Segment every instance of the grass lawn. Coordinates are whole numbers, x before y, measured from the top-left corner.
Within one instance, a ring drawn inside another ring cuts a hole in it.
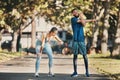
[[[25,54],[19,53],[15,53],[4,51],[0,51],[0,63],[14,58],[16,57],[20,57],[24,55]]]
[[[109,54],[90,54],[92,55],[88,55],[89,59],[89,64],[90,66],[96,68],[94,69],[98,69],[96,70],[101,73],[106,74],[112,77],[113,79],[120,80],[120,59],[116,59],[112,58],[109,57]]]

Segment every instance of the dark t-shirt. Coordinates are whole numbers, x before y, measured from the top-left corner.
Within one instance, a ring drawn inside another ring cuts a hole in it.
[[[77,17],[73,17],[71,20],[71,22],[73,33],[73,40],[79,42],[84,42],[84,36],[83,25],[82,24],[77,22],[78,20],[78,18]]]

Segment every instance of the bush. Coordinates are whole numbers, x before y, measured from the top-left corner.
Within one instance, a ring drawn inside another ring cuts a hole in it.
[[[11,46],[12,42],[11,44],[12,41],[11,40],[7,40],[5,41],[1,44],[1,48],[4,49],[8,49],[6,50],[11,51]]]

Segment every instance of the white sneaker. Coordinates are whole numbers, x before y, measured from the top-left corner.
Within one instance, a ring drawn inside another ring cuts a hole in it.
[[[37,73],[35,73],[35,77],[39,77],[39,74]]]
[[[48,76],[53,77],[55,77],[54,73],[48,73]]]

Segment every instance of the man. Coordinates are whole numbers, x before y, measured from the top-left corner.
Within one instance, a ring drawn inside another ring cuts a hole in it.
[[[77,56],[80,52],[81,55],[83,55],[85,66],[86,71],[85,75],[88,77],[89,77],[88,62],[87,54],[86,51],[86,47],[85,43],[84,34],[83,27],[84,27],[86,22],[90,22],[95,20],[84,20],[83,18],[83,14],[81,13],[79,14],[77,10],[78,9],[74,9],[73,8],[72,13],[74,17],[71,18],[71,22],[73,33],[73,55],[74,53],[73,59],[73,63],[74,71],[72,75],[70,76],[73,77],[77,77],[78,76],[77,69]]]

